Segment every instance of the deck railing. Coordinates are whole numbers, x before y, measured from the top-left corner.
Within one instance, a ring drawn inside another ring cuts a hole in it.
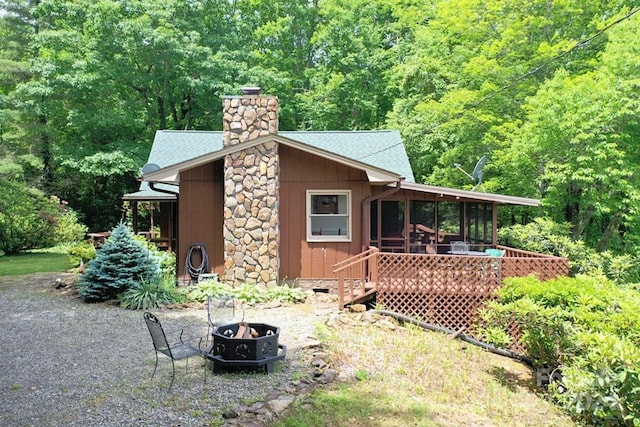
[[[568,275],[568,261],[564,258],[528,252],[506,247],[497,247],[505,251],[505,255],[501,257],[462,255],[434,255],[378,252],[372,249],[333,266],[337,275],[340,308],[360,298],[360,284],[369,283],[368,294],[376,293],[376,303],[386,309],[418,318],[423,321],[456,330],[470,330],[478,309],[490,299],[501,285],[504,278],[534,275],[541,280],[547,280],[560,275]],[[370,273],[375,271],[375,277]]]

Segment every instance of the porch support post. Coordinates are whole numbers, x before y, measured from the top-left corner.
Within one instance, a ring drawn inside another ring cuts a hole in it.
[[[397,180],[395,187],[394,187],[379,194],[371,196],[365,199],[362,203],[362,243],[363,241],[362,251],[366,251],[370,245],[370,233],[371,229],[370,222],[371,214],[370,203],[381,198],[386,197],[397,192],[401,189],[401,182],[406,178],[402,177],[398,182]]]
[[[497,210],[498,206],[495,202],[492,205],[492,243],[493,247],[496,247],[498,242],[497,241],[497,226],[498,214]]]
[[[134,233],[137,234],[138,230],[138,201],[133,199],[132,204],[132,225]]]

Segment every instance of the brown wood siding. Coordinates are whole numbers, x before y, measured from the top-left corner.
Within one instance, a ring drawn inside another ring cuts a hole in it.
[[[360,252],[362,243],[362,201],[370,195],[370,185],[364,172],[327,159],[321,158],[294,148],[280,145],[279,149],[280,159],[280,268],[279,275],[281,279],[333,278],[332,265]],[[308,189],[315,190],[328,189],[351,190],[351,216],[352,238],[351,242],[306,242],[306,193]]]
[[[202,243],[206,246],[209,260],[209,270],[222,275],[223,271],[223,239],[222,235],[223,225],[223,162],[222,160],[182,172],[180,177],[179,214],[179,236],[177,265],[179,275],[185,275],[185,265],[187,252],[192,244]]]

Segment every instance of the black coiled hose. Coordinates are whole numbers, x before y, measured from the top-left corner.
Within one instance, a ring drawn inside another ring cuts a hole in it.
[[[187,252],[185,266],[185,271],[190,275],[191,279],[197,281],[201,273],[202,274],[208,272],[209,267],[208,264],[208,257],[206,247],[203,243],[196,243],[191,245]],[[197,267],[194,266],[192,260],[193,254],[198,251],[200,252],[200,258],[201,262],[199,266]]]
[[[455,331],[436,325],[420,321],[400,313],[387,310],[374,310],[375,313],[389,316],[401,321],[419,326],[423,328],[456,336],[460,339],[466,342],[480,347],[493,353],[503,356],[509,357],[523,362],[532,367],[534,366],[532,360],[523,355],[507,350],[498,348],[470,337],[462,333],[459,334]]]

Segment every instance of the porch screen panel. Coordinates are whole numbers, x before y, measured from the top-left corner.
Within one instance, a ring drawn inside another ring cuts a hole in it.
[[[446,252],[449,248],[450,242],[463,240],[462,236],[463,214],[463,203],[455,202],[439,202],[437,209],[438,236],[437,241],[438,245],[438,252]]]
[[[435,251],[436,230],[435,223],[435,202],[416,200],[411,200],[409,212],[409,224],[410,252],[417,253],[431,253]]]
[[[394,200],[383,200],[380,205],[381,207],[381,215],[380,219],[381,227],[380,233],[382,238],[380,248],[382,251],[397,252],[405,252],[405,202]]]
[[[466,240],[473,244],[479,245],[476,249],[482,249],[483,245],[488,245],[492,244],[493,228],[493,213],[492,204],[488,203],[466,203],[465,222],[466,220]]]

